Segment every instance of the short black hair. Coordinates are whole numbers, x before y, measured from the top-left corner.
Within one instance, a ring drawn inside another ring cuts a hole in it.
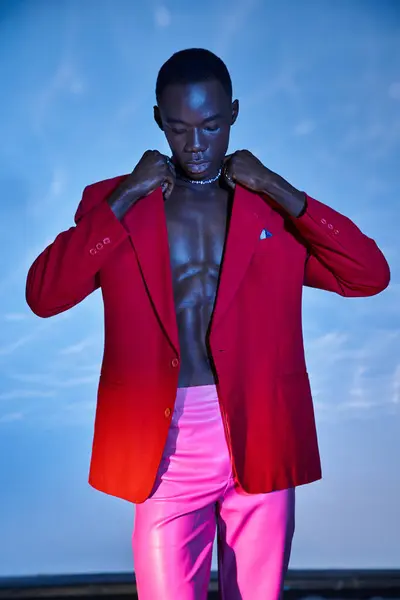
[[[207,49],[197,48],[190,48],[174,53],[163,65],[158,74],[156,84],[156,100],[159,105],[163,91],[168,85],[180,83],[195,83],[212,80],[218,80],[222,85],[231,100],[232,96],[232,81],[228,70],[224,62],[216,55]]]

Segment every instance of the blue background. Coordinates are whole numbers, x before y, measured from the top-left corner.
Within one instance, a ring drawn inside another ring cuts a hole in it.
[[[85,184],[130,171],[148,147],[167,152],[166,142],[151,118],[157,69],[173,52],[186,47],[207,47],[221,56],[229,67],[242,110],[232,132],[230,151],[247,147],[271,168],[302,189],[353,219],[384,251],[392,269],[392,284],[381,296],[364,299],[346,299],[316,290],[305,290],[304,305],[305,346],[314,396],[324,474],[323,481],[298,489],[297,526],[291,564],[292,568],[345,567],[400,567],[400,469],[400,281],[399,277],[400,3],[396,1],[331,1],[206,0],[202,2],[98,0],[0,1],[0,191],[0,575],[11,575],[131,570],[132,566],[131,537],[134,506],[92,490],[87,483],[97,383],[103,345],[102,302],[98,292],[67,313],[44,321],[31,314],[24,300],[25,276],[32,261],[59,232],[70,227]]]

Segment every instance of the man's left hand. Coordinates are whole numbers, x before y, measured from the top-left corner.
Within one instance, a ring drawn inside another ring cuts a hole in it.
[[[271,198],[287,211],[291,216],[297,217],[304,213],[306,206],[306,197],[304,193],[296,189],[283,178],[266,167],[249,150],[241,150],[226,156],[224,160],[223,173],[224,178],[228,186],[234,189],[237,183],[255,192],[261,193]]]
[[[258,192],[264,191],[265,185],[269,174],[274,174],[262,164],[260,160],[253,155],[249,150],[241,150],[226,156],[224,160],[223,173],[225,179],[228,185],[234,190],[236,182],[253,191]]]

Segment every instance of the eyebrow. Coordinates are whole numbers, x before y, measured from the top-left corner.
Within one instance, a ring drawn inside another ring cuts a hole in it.
[[[215,114],[206,118],[202,121],[202,124],[212,121],[222,118],[222,114]],[[174,123],[179,124],[190,125],[189,124],[182,120],[170,118],[166,118],[167,123]]]

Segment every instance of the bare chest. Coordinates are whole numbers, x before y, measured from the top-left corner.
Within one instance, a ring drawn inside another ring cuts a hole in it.
[[[227,228],[228,207],[227,198],[221,197],[215,198],[205,198],[204,201],[194,195],[193,199],[187,194],[182,195],[178,194],[171,196],[165,206],[172,274],[174,285],[184,278],[207,272],[218,275],[222,257]]]

